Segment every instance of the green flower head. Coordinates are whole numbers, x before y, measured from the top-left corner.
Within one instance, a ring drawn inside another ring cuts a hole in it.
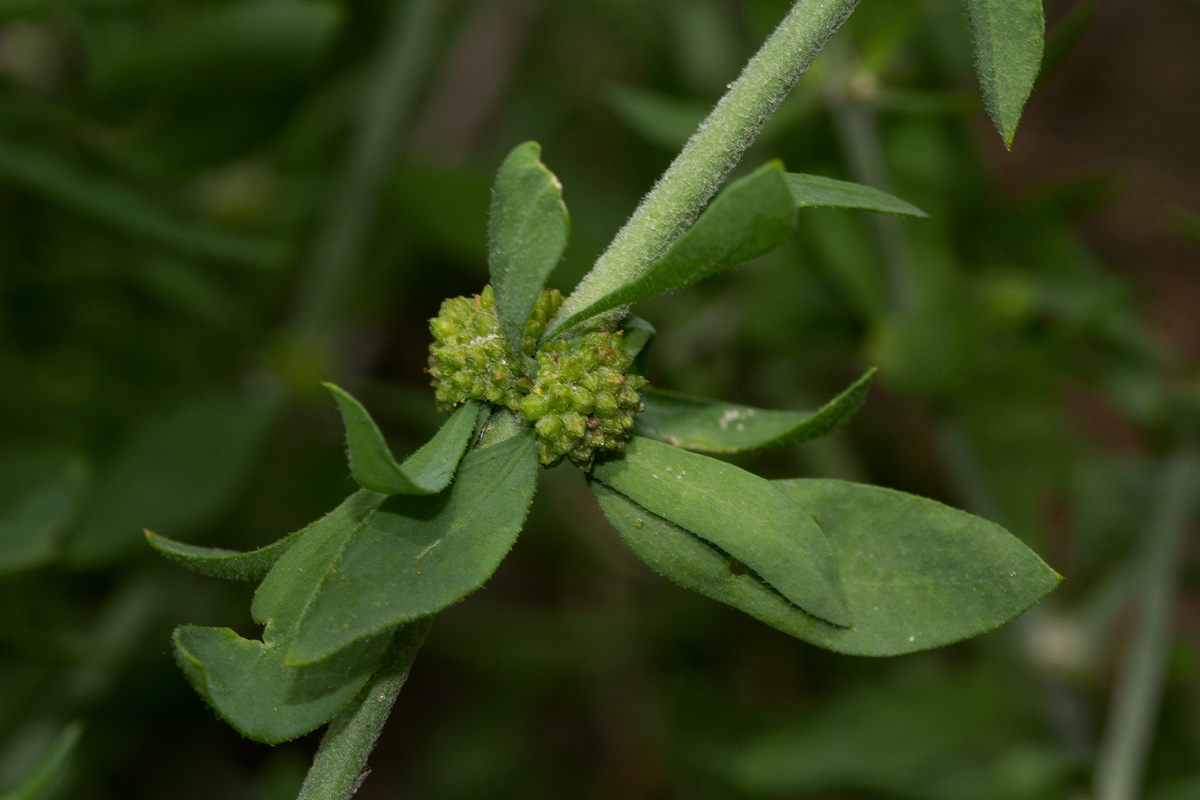
[[[534,376],[531,380],[523,366],[509,363],[490,285],[478,295],[447,299],[430,325],[434,340],[430,346],[429,369],[439,408],[446,411],[471,398],[507,407],[535,424],[540,462],[549,466],[565,457],[586,470],[600,451],[622,451],[633,427],[633,417],[644,408],[638,391],[647,383],[643,377],[628,372],[634,358],[621,349],[623,333],[603,331],[590,332],[570,341],[556,339],[537,350],[537,341],[563,300],[557,290],[542,291],[524,331],[523,350]]]

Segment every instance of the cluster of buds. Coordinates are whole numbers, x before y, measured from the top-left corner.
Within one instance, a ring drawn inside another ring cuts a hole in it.
[[[634,423],[634,415],[645,409],[638,392],[647,381],[642,377],[628,372],[633,358],[621,349],[622,333],[592,332],[570,342],[559,340],[549,343],[537,353],[538,370],[531,392],[520,402],[519,413],[536,423],[539,458],[543,464],[551,464],[565,456],[584,469],[589,468],[598,451],[622,451]]]
[[[430,345],[429,369],[439,409],[446,411],[471,398],[507,407],[535,423],[540,461],[549,466],[565,457],[587,470],[599,451],[622,451],[633,426],[633,416],[644,409],[639,392],[646,379],[628,372],[633,359],[621,349],[623,333],[602,331],[589,333],[571,341],[555,340],[538,350],[536,343],[563,300],[557,290],[543,290],[525,327],[522,349],[531,370],[536,356],[536,371],[531,379],[524,365],[510,363],[499,324],[492,288],[486,285],[480,295],[447,299],[429,325],[435,341]]]
[[[430,347],[428,372],[431,376],[438,408],[447,412],[468,399],[480,399],[516,410],[525,394],[532,388],[532,382],[524,374],[523,365],[510,363],[497,315],[492,287],[488,284],[478,296],[450,298],[442,302],[438,316],[431,320],[430,327],[434,340]],[[523,355],[533,357],[538,340],[563,300],[558,290],[549,289],[541,292],[524,330]]]

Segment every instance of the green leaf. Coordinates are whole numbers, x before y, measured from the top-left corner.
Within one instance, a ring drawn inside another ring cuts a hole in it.
[[[354,479],[363,488],[386,495],[403,494],[432,494],[442,491],[449,484],[478,423],[482,404],[470,400],[459,407],[433,438],[409,457],[402,465],[397,463],[378,427],[361,403],[333,383],[324,383],[339,404],[346,432],[348,457]]]
[[[563,200],[561,183],[541,162],[541,147],[535,142],[527,142],[514,148],[499,169],[494,186],[489,225],[489,269],[499,318],[511,358],[518,364],[524,364],[522,345],[526,323],[549,275],[562,257],[569,234],[569,216]]]
[[[657,334],[656,329],[647,321],[633,314],[628,314],[621,323],[620,327],[623,331],[621,350],[634,358],[629,371],[645,376],[649,348]]]
[[[529,421],[505,408],[493,407],[495,410],[488,416],[481,429],[475,449],[482,450],[508,440],[509,439],[524,434],[531,426]]]
[[[775,411],[730,404],[647,387],[641,391],[645,410],[635,418],[637,433],[684,449],[716,453],[739,453],[794,444],[827,435],[847,424],[862,405],[875,370],[871,369],[840,394],[815,412]]]
[[[711,109],[707,104],[646,89],[619,85],[611,87],[604,97],[606,105],[635,132],[646,140],[671,152],[676,152],[683,147],[696,131]]]
[[[326,722],[362,688],[381,659],[392,638],[392,632],[364,639],[324,660],[306,666],[285,666],[284,658],[291,641],[289,636],[263,642],[243,639],[230,629],[192,626],[182,626],[174,632],[173,640],[178,663],[194,688],[228,724],[247,737],[266,744],[277,744],[308,733]]]
[[[181,222],[163,213],[163,204],[134,194],[121,184],[85,173],[54,155],[0,137],[0,180],[18,185],[58,205],[97,221],[138,239],[145,239],[188,254],[256,267],[273,267],[285,261],[286,249],[282,242],[229,234]]]
[[[795,209],[781,163],[771,162],[751,174],[733,182],[717,197],[684,235],[679,238],[661,258],[631,282],[604,296],[553,326],[546,332],[548,337],[581,321],[614,308],[685,287],[769,252],[787,240],[795,223]]]
[[[915,206],[890,194],[868,186],[815,175],[788,173],[786,177],[788,189],[797,208],[822,207],[862,209],[876,212],[927,218],[927,214]]]
[[[324,517],[303,529],[271,568],[256,592],[251,610],[255,621],[265,624],[262,641],[244,640],[229,629],[184,626],[176,630],[174,641],[178,662],[197,692],[235,729],[254,740],[274,744],[307,733],[326,721],[362,687],[387,648],[390,634],[365,638],[327,660],[297,668],[284,663],[300,619],[346,543],[374,509],[385,500],[386,496],[361,489]]]
[[[241,552],[220,548],[197,546],[175,541],[146,530],[145,535],[150,546],[165,557],[181,565],[205,575],[229,580],[248,581],[262,580],[278,560],[306,532],[306,528],[288,535],[267,546],[248,552]]]
[[[289,657],[289,663],[308,663],[324,658],[363,636],[439,611],[482,586],[511,548],[528,512],[536,481],[535,435],[527,426],[518,434],[470,454],[464,459],[457,478],[447,492],[432,496],[394,496],[383,503],[357,531],[332,569],[327,570],[319,593],[305,613]]]
[[[635,435],[622,456],[596,464],[590,477],[724,551],[760,575],[778,594],[780,601],[790,601],[813,616],[844,627],[854,621],[847,604],[834,553],[822,531],[802,505],[796,503],[768,481],[732,465]]]
[[[92,505],[86,510],[79,528],[67,542],[66,557],[77,566],[96,566],[112,562],[138,546],[144,529],[149,528],[177,536],[212,521],[234,501],[263,445],[275,414],[275,406],[230,393],[201,396],[136,426],[98,479]]]
[[[69,723],[56,738],[45,755],[34,769],[22,781],[3,796],[3,800],[49,800],[58,794],[70,758],[83,731],[83,723],[77,721]]]
[[[879,679],[857,683],[797,714],[759,728],[721,763],[736,788],[750,797],[808,797],[852,788],[893,797],[928,797],[919,788],[940,765],[965,762],[996,739],[997,731],[1013,729],[1027,719],[1032,705],[1009,674],[988,672],[960,675],[950,669],[896,683]],[[988,791],[955,791],[955,797],[997,797]],[[1050,796],[1020,793],[1021,797]]]
[[[136,104],[150,98],[182,98],[221,94],[221,98],[263,96],[263,92],[284,90],[317,73],[335,40],[345,15],[339,6],[318,0],[257,0],[246,2],[192,8],[187,14],[159,22],[125,46],[97,52],[93,85],[106,100]]]
[[[1040,67],[1044,44],[1044,20],[1041,0],[966,0],[968,16],[975,45],[976,68],[985,104],[1006,146],[1011,147],[1022,110],[1031,93]]]
[[[1016,538],[995,524],[926,499],[886,489],[833,480],[789,480],[774,483],[786,495],[809,509],[827,534],[837,556],[853,621],[852,628],[833,627],[797,610],[752,573],[737,568],[722,552],[622,496],[592,485],[603,512],[630,547],[652,568],[679,585],[737,608],[779,630],[823,648],[854,655],[891,656],[943,646],[991,630],[1016,617],[1056,586],[1060,578]]]
[[[272,626],[291,629],[297,625],[317,592],[326,573],[333,568],[345,545],[371,514],[387,497],[381,494],[360,489],[323,518],[307,526],[300,537],[275,564],[256,590],[251,610],[254,620],[267,625],[267,635],[271,635]]]
[[[59,465],[57,473],[48,476],[0,514],[0,575],[34,568],[52,561],[58,554],[58,548],[83,499],[84,487],[83,473],[76,465]]]

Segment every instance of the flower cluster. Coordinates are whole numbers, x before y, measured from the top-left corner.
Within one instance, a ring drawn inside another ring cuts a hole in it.
[[[447,299],[430,325],[434,340],[430,346],[429,369],[439,408],[447,412],[468,399],[479,399],[507,407],[535,423],[540,461],[547,466],[567,457],[582,468],[589,468],[598,450],[622,451],[633,426],[633,417],[644,408],[638,391],[647,383],[643,377],[628,373],[633,358],[621,349],[623,333],[602,331],[588,333],[572,341],[554,340],[538,350],[536,343],[563,299],[555,289],[542,291],[524,331],[523,354],[529,357],[529,372],[536,356],[536,371],[531,379],[521,364],[510,364],[499,325],[492,288],[486,285],[480,295]]]
[[[639,392],[646,382],[643,377],[628,372],[633,358],[621,349],[622,333],[592,332],[570,342],[559,340],[549,343],[537,353],[538,370],[532,389],[519,406],[520,413],[534,422],[538,437],[538,454],[543,465],[553,463],[566,456],[579,466],[588,468],[599,450],[623,450],[633,424],[633,416],[644,409]]]
[[[532,382],[524,376],[522,365],[509,363],[496,309],[492,287],[487,284],[479,295],[444,300],[437,316],[429,322],[434,341],[430,346],[428,373],[431,375],[438,409],[450,412],[457,405],[469,399],[480,399],[516,410],[523,397],[532,387]],[[533,357],[537,341],[563,300],[558,290],[549,289],[541,292],[525,328],[522,346],[525,355]]]

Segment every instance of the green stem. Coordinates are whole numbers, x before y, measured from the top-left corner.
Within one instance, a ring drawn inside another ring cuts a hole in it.
[[[831,105],[833,118],[853,177],[856,181],[887,192],[892,191],[884,159],[875,111],[864,103],[843,94],[834,98]],[[892,215],[882,214],[867,214],[868,220],[883,255],[892,299],[892,310],[902,315],[912,310],[916,303],[916,289],[911,255],[900,220]],[[839,49],[840,60],[847,61],[848,54]],[[851,68],[847,62],[842,71],[847,73]]]
[[[329,331],[337,304],[352,279],[377,216],[377,199],[396,156],[400,139],[406,128],[426,69],[431,61],[443,7],[442,0],[397,0],[377,61],[366,74],[367,93],[359,110],[355,136],[349,151],[347,164],[332,192],[324,223],[316,232],[309,259],[307,272],[300,286],[291,329],[302,338],[318,342]]]
[[[1133,800],[1139,796],[1143,773],[1163,692],[1170,633],[1170,620],[1188,528],[1200,503],[1200,460],[1194,452],[1176,454],[1164,467],[1159,485],[1159,495],[1149,528],[1139,590],[1140,606],[1135,634],[1127,646],[1122,672],[1123,677],[1114,690],[1114,700],[1097,760],[1096,783],[1096,800]]]
[[[767,121],[823,47],[857,5],[857,0],[799,0],[747,66],[617,235],[610,246],[561,307],[555,320],[566,320],[576,312],[640,275],[686,230],[726,178]],[[600,315],[604,322],[621,318],[623,309]],[[556,332],[553,324],[547,335]]]
[[[367,686],[341,711],[331,721],[300,791],[298,800],[346,800],[354,795],[366,774],[366,763],[409,673],[410,668],[431,624],[431,617],[410,624],[398,630],[385,661]]]

